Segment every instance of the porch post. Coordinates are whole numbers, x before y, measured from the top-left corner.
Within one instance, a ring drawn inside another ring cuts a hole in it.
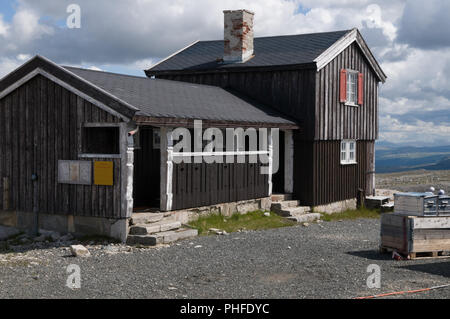
[[[137,128],[130,123],[123,123],[120,125],[121,169],[121,216],[131,217],[133,212],[133,190],[134,156],[134,148],[132,138],[130,142],[129,136],[129,132]]]
[[[172,129],[166,127],[162,127],[160,132],[161,140],[161,164],[160,193],[160,207],[161,211],[171,211],[173,204],[172,182],[173,172],[173,146]]]
[[[284,162],[285,170],[285,176],[284,180],[285,180],[284,190],[286,194],[293,194],[294,184],[293,176],[294,168],[294,149],[293,130],[286,130],[285,133],[285,164]]]
[[[268,141],[269,163],[269,167],[268,170],[269,171],[268,180],[269,189],[268,196],[270,197],[273,193],[273,181],[272,183],[273,177],[273,130],[269,128]]]

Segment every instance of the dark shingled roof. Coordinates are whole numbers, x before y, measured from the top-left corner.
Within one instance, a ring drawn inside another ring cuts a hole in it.
[[[68,67],[63,67],[67,70],[140,110],[135,115],[163,118],[193,119],[219,121],[230,121],[254,123],[263,123],[297,125],[288,119],[270,108],[217,87],[204,85],[190,84],[181,82],[132,76]]]
[[[262,37],[254,39],[254,57],[245,63],[231,63],[224,64],[221,60],[223,56],[224,48],[224,40],[212,41],[200,41],[158,64],[148,70],[149,73],[161,71],[214,69],[244,67],[260,67],[292,65],[313,63],[315,59],[341,38],[353,30],[284,36]]]

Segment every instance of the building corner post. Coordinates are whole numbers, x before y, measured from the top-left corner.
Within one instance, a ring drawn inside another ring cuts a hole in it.
[[[121,211],[122,211],[121,216],[125,216],[127,218],[131,218],[133,211],[133,201],[134,163],[134,146],[129,137],[129,132],[133,130],[131,123],[122,123],[120,127],[120,134],[121,156],[121,193],[122,198]]]
[[[273,192],[273,141],[273,129],[269,129],[268,140],[268,145],[269,161],[268,174],[269,172],[268,179],[268,184],[269,188],[268,195],[269,197],[272,196]]]
[[[286,194],[292,194],[294,189],[294,180],[293,176],[294,172],[294,149],[293,130],[285,130],[285,142],[284,140],[285,146],[285,173],[284,171],[285,176],[284,180],[285,180],[284,190]]]
[[[173,195],[172,191],[173,173],[173,142],[172,129],[166,127],[162,127],[161,129],[161,168],[160,201],[160,209],[163,211],[171,211],[173,207]]]

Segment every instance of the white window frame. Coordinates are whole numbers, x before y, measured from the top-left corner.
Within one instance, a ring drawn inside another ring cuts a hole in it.
[[[355,140],[343,140],[342,142],[341,140],[340,153],[340,157],[341,165],[352,165],[357,164],[357,141]]]
[[[358,71],[347,69],[346,80],[346,102],[345,104],[349,106],[359,106],[358,103],[358,84],[359,78],[358,80],[359,73]],[[353,96],[355,100],[351,100],[351,96]],[[354,87],[351,86],[353,85]]]

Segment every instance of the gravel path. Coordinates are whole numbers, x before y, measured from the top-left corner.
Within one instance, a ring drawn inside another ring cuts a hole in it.
[[[69,257],[69,250],[62,248],[35,250],[22,254],[0,255],[0,298],[349,298],[402,290],[417,289],[450,283],[450,259],[398,262],[391,260],[389,255],[381,255],[377,252],[379,236],[379,220],[359,220],[316,224],[306,227],[300,226],[256,232],[235,233],[229,236],[213,237],[202,237],[167,247],[131,250],[126,247],[114,246],[92,250],[92,257],[83,259]],[[78,264],[81,269],[82,286],[80,290],[70,290],[65,286],[67,278],[66,267],[71,264]],[[382,289],[368,289],[366,285],[367,267],[371,264],[380,265],[382,272]],[[405,296],[409,298],[450,298],[450,288],[430,292]]]

